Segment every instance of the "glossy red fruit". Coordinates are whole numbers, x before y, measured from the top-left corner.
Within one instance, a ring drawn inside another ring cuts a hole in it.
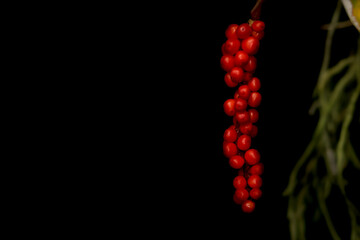
[[[237,189],[235,192],[236,197],[240,200],[243,201],[247,200],[249,196],[249,192],[245,189],[243,188],[239,188],[241,189]]]
[[[246,163],[250,165],[254,165],[260,161],[260,153],[255,149],[250,149],[246,151],[244,156],[245,158]]]
[[[264,170],[264,166],[263,163],[258,163],[250,167],[250,169],[248,171],[249,174],[254,175],[259,175],[259,176],[263,174]]]
[[[248,101],[248,105],[255,108],[256,107],[258,107],[260,105],[262,98],[261,94],[258,92],[252,92],[249,97]]]
[[[243,134],[245,135],[241,135],[238,139],[237,142],[237,146],[240,150],[245,151],[249,149],[251,145],[251,137],[247,135]]]
[[[242,134],[250,135],[253,127],[253,125],[250,121],[245,123],[240,124],[239,129]]]
[[[255,200],[256,200],[260,199],[262,195],[262,191],[258,188],[254,188],[252,189],[251,189],[250,193],[250,197],[254,199]]]
[[[229,39],[235,38],[236,39],[237,37],[237,35],[236,31],[238,27],[238,25],[236,24],[230,24],[226,30],[225,32],[225,36]]]
[[[230,70],[230,75],[232,79],[232,81],[237,82],[237,83],[242,81],[243,79],[244,72],[242,68],[238,67],[235,67]]]
[[[235,125],[232,125],[228,128],[231,129],[235,130],[236,129]]]
[[[249,133],[252,138],[256,137],[258,133],[258,127],[256,125],[252,125],[252,129],[251,129],[250,133]]]
[[[225,51],[225,43],[223,43],[221,49],[222,55],[232,55],[228,53]]]
[[[239,189],[246,188],[247,184],[247,181],[244,176],[236,176],[233,181],[233,186],[237,189]]]
[[[249,58],[249,56],[246,52],[239,50],[241,51],[236,52],[234,59],[235,63],[235,66],[241,66],[248,62]]]
[[[224,52],[228,54],[233,55],[239,51],[241,44],[240,40],[232,38],[233,39],[228,39],[225,43],[224,48]]]
[[[249,109],[248,111],[250,119],[250,122],[255,123],[257,122],[259,118],[259,114],[257,110],[255,109]]]
[[[260,32],[256,31],[253,31],[252,33],[253,34],[251,35],[259,40],[261,40],[264,36],[265,35],[263,31],[258,31]]]
[[[246,111],[242,111],[240,112],[236,112],[235,115],[236,121],[241,124],[244,123],[249,122],[250,120],[249,113]]]
[[[252,24],[252,26],[251,26],[254,31],[264,31],[265,27],[265,23],[264,22],[259,20],[255,20]]]
[[[246,38],[241,42],[241,47],[243,50],[244,51],[250,55],[252,55],[256,54],[259,48],[260,44],[259,40],[256,38],[252,36],[250,36]]]
[[[248,85],[243,85],[239,87],[237,91],[239,93],[239,97],[245,100],[247,100],[249,97],[251,93],[251,91]]]
[[[252,188],[260,188],[262,185],[262,178],[260,176],[256,175],[252,175],[248,178],[248,182],[247,180],[249,186]]]
[[[221,68],[227,72],[228,72],[235,66],[234,63],[234,57],[230,55],[224,55],[223,57],[222,55],[220,62]]]
[[[244,23],[239,25],[236,31],[237,35],[237,36],[239,39],[243,39],[248,38],[251,34],[252,32],[252,28],[248,25],[250,24]]]
[[[225,82],[227,86],[232,88],[237,86],[239,84],[236,82],[232,81],[230,73],[226,73],[224,79]]]
[[[261,86],[261,83],[259,79],[260,78],[254,77],[248,82],[248,85],[251,91],[257,91],[259,90]]]
[[[229,165],[233,168],[235,169],[239,169],[242,168],[245,162],[244,158],[239,155],[235,155],[231,157],[230,157],[229,161]]]
[[[249,60],[244,66],[243,64],[243,69],[246,71],[251,72],[251,73],[255,71],[257,66],[257,59],[253,56],[249,56]]]
[[[235,99],[229,99],[225,101],[223,105],[225,114],[229,116],[234,116],[235,112]]]
[[[244,201],[241,200],[237,198],[236,194],[234,192],[233,196],[233,200],[235,203],[236,204],[241,205]]]
[[[254,211],[255,207],[255,203],[254,202],[250,200],[247,200],[243,202],[241,206],[242,207],[242,211],[246,213],[250,213]]]
[[[240,112],[246,110],[247,106],[247,101],[241,98],[237,98],[236,100],[235,98],[235,110]]]
[[[224,142],[223,145],[223,152],[225,156],[225,157],[229,158],[237,154],[237,147],[235,143]]]
[[[231,142],[235,142],[237,139],[237,133],[235,129],[233,128],[229,128],[227,129],[226,129],[223,136],[224,140],[224,141]]]

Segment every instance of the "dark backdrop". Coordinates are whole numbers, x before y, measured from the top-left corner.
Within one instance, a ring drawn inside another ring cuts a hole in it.
[[[266,24],[265,34],[257,56],[258,66],[254,75],[260,78],[262,86],[260,90],[264,100],[259,108],[260,118],[258,123],[259,133],[252,145],[260,150],[265,169],[263,180],[263,197],[256,202],[256,210],[251,214],[243,214],[239,206],[233,203],[232,196],[234,192],[232,181],[236,174],[236,170],[231,169],[222,153],[222,138],[224,130],[231,125],[231,119],[223,113],[223,102],[233,96],[235,89],[227,88],[223,80],[225,72],[220,68],[221,46],[226,39],[224,33],[229,24],[247,22],[255,1],[210,1],[198,5],[182,2],[175,2],[170,5],[159,4],[156,12],[149,11],[147,18],[132,30],[140,34],[144,48],[133,63],[140,63],[142,68],[134,71],[130,80],[142,85],[142,92],[136,95],[141,100],[134,112],[140,111],[139,123],[141,134],[137,140],[141,140],[137,147],[148,150],[141,158],[146,162],[145,171],[152,177],[144,179],[139,174],[133,178],[140,178],[137,192],[146,185],[150,191],[137,198],[140,206],[147,210],[138,216],[138,220],[145,225],[152,223],[151,232],[173,239],[177,235],[191,236],[196,235],[202,240],[220,233],[215,239],[289,239],[288,221],[286,217],[287,199],[282,196],[291,170],[311,139],[317,120],[316,116],[310,117],[308,112],[313,100],[312,95],[322,61],[326,32],[320,29],[321,25],[330,22],[337,1],[281,1],[269,0],[264,3],[261,18]],[[358,35],[355,28],[337,31],[335,39],[334,59],[347,56]],[[313,239],[319,236],[325,239],[330,239],[324,227],[312,233]],[[341,19],[347,19],[344,10]],[[151,110],[142,114],[144,108]],[[357,133],[359,127],[353,127]]]

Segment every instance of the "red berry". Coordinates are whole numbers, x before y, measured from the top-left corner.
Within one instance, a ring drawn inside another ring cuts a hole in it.
[[[228,39],[225,43],[224,48],[224,52],[228,54],[233,55],[238,51],[239,51],[241,43],[238,39],[237,39],[231,38],[233,39]]]
[[[229,99],[225,101],[223,107],[224,107],[224,111],[226,115],[230,116],[234,116],[235,112],[235,100],[233,99]]]
[[[260,199],[262,195],[262,191],[258,188],[254,188],[252,189],[251,189],[250,193],[250,197],[254,199],[255,200],[256,200]]]
[[[244,77],[243,81],[248,82],[252,79],[252,73],[250,72],[244,72]]]
[[[239,39],[244,39],[250,36],[252,32],[252,30],[248,23],[242,23],[244,24],[240,24],[237,29],[236,32]]]
[[[243,85],[238,88],[239,97],[246,100],[248,99],[251,93],[250,89],[248,85]]]
[[[256,92],[252,92],[250,95],[249,99],[248,100],[248,105],[255,108],[256,107],[258,107],[260,105],[262,98],[260,93]]]
[[[247,63],[249,59],[249,55],[245,52],[241,50],[236,53],[234,58],[235,66],[241,66],[246,63]]]
[[[233,168],[235,169],[239,169],[242,168],[245,162],[244,158],[239,155],[235,155],[231,157],[230,157],[229,161],[229,165]]]
[[[251,137],[247,135],[243,134],[245,135],[241,135],[238,139],[237,142],[237,146],[240,150],[245,151],[249,149],[251,145]]]
[[[251,26],[254,31],[264,31],[265,27],[265,23],[264,22],[259,20],[255,20],[252,24],[252,26]]]
[[[251,91],[258,91],[260,89],[261,85],[259,78],[255,77],[253,77],[248,83],[248,85]]]
[[[233,195],[233,200],[235,203],[236,204],[240,205],[244,202],[243,201],[237,198],[236,194]]]
[[[247,184],[247,181],[244,176],[236,176],[233,181],[233,186],[237,189],[239,189],[246,188]]]
[[[256,137],[258,133],[258,127],[256,125],[252,125],[252,129],[251,129],[250,133],[249,133],[252,138]]]
[[[228,128],[231,129],[235,130],[236,129],[235,125],[232,125]]]
[[[230,70],[230,74],[232,81],[237,82],[237,83],[242,81],[243,80],[243,76],[244,74],[243,69],[238,67],[235,67]]]
[[[246,163],[250,164],[248,165],[253,165],[259,162],[260,160],[260,153],[255,149],[250,149],[246,151],[244,156],[245,158]]]
[[[237,34],[236,31],[238,27],[238,25],[236,24],[232,24],[230,25],[229,25],[225,32],[225,34],[228,39],[237,38]]]
[[[244,70],[250,72],[254,72],[257,66],[257,59],[253,56],[249,56],[249,60],[243,67]]]
[[[221,48],[222,54],[223,55],[230,55],[230,54],[226,52],[225,47],[225,43],[223,43]]]
[[[236,82],[232,81],[230,73],[226,73],[224,79],[225,82],[228,87],[232,87],[232,88],[237,86],[239,84]]]
[[[245,123],[240,124],[240,125],[239,129],[242,134],[250,135],[251,132],[253,127],[252,123],[250,121]]]
[[[243,211],[243,212],[248,213],[249,213],[253,212],[255,208],[255,204],[254,202],[250,200],[247,200],[243,202],[241,206]]]
[[[250,119],[249,114],[247,111],[243,111],[239,112],[236,112],[235,115],[236,121],[241,124],[244,123],[249,122]]]
[[[252,55],[256,54],[259,48],[260,44],[259,40],[256,38],[252,36],[249,36],[241,42],[241,46],[243,50],[244,51],[250,55]]]
[[[259,118],[259,114],[257,110],[255,109],[249,109],[248,111],[250,119],[250,122],[255,123],[257,122]]]
[[[256,175],[252,175],[248,178],[248,182],[247,180],[249,186],[252,188],[260,188],[262,185],[262,178],[260,176]]]
[[[241,98],[237,98],[235,101],[235,110],[238,111],[242,111],[246,110],[247,106],[247,101]]]
[[[237,147],[235,143],[225,142],[224,141],[223,148],[223,152],[225,156],[225,157],[230,158],[232,156],[236,155],[238,150],[237,151]]]
[[[240,96],[237,90],[234,94],[234,99],[236,99],[240,98]]]
[[[238,189],[235,192],[236,197],[240,200],[244,201],[248,199],[249,195],[249,193],[246,189],[242,188]]]
[[[237,133],[235,129],[233,128],[229,128],[225,130],[223,137],[225,141],[230,142],[235,142],[237,139]]]
[[[250,167],[249,171],[248,172],[249,174],[254,175],[259,175],[259,176],[263,174],[264,170],[264,166],[263,163],[258,163]]]
[[[223,70],[226,70],[224,71],[229,72],[234,66],[234,57],[229,55],[225,55],[221,57],[220,64]]]
[[[252,36],[258,39],[259,40],[261,40],[264,36],[264,32],[262,31],[253,31],[252,34]]]

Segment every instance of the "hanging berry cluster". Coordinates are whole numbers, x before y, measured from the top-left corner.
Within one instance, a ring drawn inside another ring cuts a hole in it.
[[[229,163],[231,167],[238,170],[238,176],[234,177],[233,184],[236,190],[233,198],[235,203],[241,205],[243,212],[252,212],[255,208],[255,204],[254,200],[258,200],[262,195],[260,188],[262,184],[262,178],[259,176],[263,173],[264,167],[260,160],[260,152],[252,147],[252,139],[258,134],[258,129],[255,124],[259,118],[259,114],[256,108],[260,105],[262,97],[259,91],[261,85],[259,78],[253,76],[257,65],[257,60],[254,55],[258,52],[260,43],[259,40],[263,38],[265,25],[261,20],[249,20],[249,23],[238,24],[231,24],[227,29],[225,33],[227,40],[222,46],[222,51],[223,55],[220,61],[222,69],[226,71],[224,79],[227,86],[233,88],[239,86],[234,94],[234,98],[226,100],[224,104],[224,111],[226,115],[233,117],[233,125],[224,131],[223,153],[229,159]]]

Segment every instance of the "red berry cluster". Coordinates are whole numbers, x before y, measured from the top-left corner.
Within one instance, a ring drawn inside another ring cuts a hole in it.
[[[257,20],[254,21],[250,20],[249,23],[238,24],[231,24],[227,29],[225,33],[227,40],[222,46],[222,51],[223,55],[220,62],[222,69],[226,71],[225,78],[224,78],[226,85],[232,88],[239,86],[235,93],[234,98],[226,100],[224,104],[224,111],[226,115],[233,117],[233,125],[226,129],[224,134],[223,151],[225,156],[229,159],[229,163],[232,168],[239,170],[238,174],[232,182],[236,190],[233,198],[235,203],[241,205],[243,212],[252,212],[255,208],[255,204],[254,200],[258,200],[262,195],[260,188],[262,184],[262,178],[259,176],[263,173],[264,167],[260,160],[260,154],[258,150],[251,148],[252,142],[252,138],[257,137],[258,129],[255,124],[259,118],[259,113],[255,108],[260,105],[262,97],[258,91],[261,85],[259,78],[253,76],[257,65],[257,61],[254,55],[258,52],[260,43],[259,40],[263,38],[265,25],[263,21]]]

